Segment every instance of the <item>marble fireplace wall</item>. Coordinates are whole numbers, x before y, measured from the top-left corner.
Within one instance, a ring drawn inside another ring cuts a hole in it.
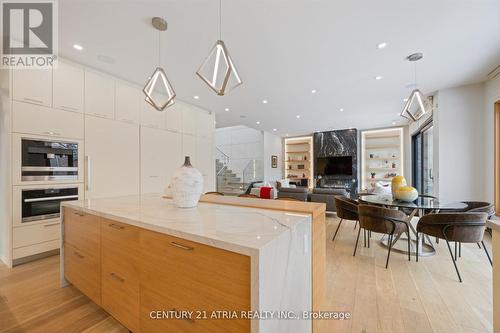
[[[355,195],[357,191],[358,177],[358,129],[347,129],[345,130],[339,130],[324,132],[320,132],[314,133],[314,159],[322,157],[347,156],[352,156],[352,176],[330,176],[323,179],[320,185],[341,185],[350,188],[351,196]]]

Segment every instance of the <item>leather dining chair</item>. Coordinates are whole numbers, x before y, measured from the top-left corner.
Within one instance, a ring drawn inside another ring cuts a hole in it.
[[[453,264],[460,282],[462,281],[452,250],[449,243],[451,241],[458,243],[477,243],[481,242],[491,265],[492,261],[483,240],[485,228],[486,220],[488,216],[486,212],[465,212],[463,213],[445,213],[429,214],[421,217],[417,225],[416,260],[418,261],[419,234],[421,233],[443,239],[446,241]]]
[[[360,227],[358,233],[353,256],[355,256],[361,228],[373,232],[387,234],[389,238],[388,241],[388,251],[385,268],[388,268],[388,266],[394,235],[398,235],[405,232],[408,233],[408,238],[407,242],[408,250],[408,260],[411,260],[410,255],[410,232],[406,214],[398,210],[391,209],[375,206],[360,204],[358,208],[359,223]]]
[[[359,219],[358,214],[358,202],[349,198],[342,196],[335,196],[334,198],[335,202],[336,212],[337,217],[340,218],[340,221],[333,236],[332,241],[334,241],[339,230],[343,220],[347,220],[356,221],[354,228],[356,228],[357,223]]]

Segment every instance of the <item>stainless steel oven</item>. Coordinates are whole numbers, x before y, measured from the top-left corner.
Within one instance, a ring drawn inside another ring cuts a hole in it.
[[[22,189],[21,194],[22,217],[21,222],[23,223],[58,218],[60,215],[60,205],[62,201],[78,200],[79,196],[78,197],[79,187],[77,186],[70,186],[66,187]]]
[[[65,142],[54,140],[49,140],[22,138],[21,147],[21,181],[41,181],[64,180],[78,180],[78,143],[74,142]]]

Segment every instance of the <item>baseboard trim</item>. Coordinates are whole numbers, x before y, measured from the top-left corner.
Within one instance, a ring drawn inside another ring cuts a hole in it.
[[[21,265],[22,264],[33,261],[52,256],[57,255],[61,252],[58,248],[53,250],[47,251],[42,253],[36,254],[21,258],[15,259],[13,260],[12,265],[13,266]]]

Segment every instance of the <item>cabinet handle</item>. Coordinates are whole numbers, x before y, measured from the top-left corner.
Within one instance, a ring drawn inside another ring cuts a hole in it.
[[[184,250],[189,251],[193,251],[194,249],[194,247],[191,247],[180,244],[172,241],[173,242],[170,242],[171,245]]]
[[[85,214],[80,212],[74,212],[74,214],[80,216],[81,217],[85,216]]]
[[[195,320],[191,318],[181,318],[184,320],[192,324],[196,323],[195,322]],[[172,310],[170,311],[177,312],[176,308],[172,308]]]
[[[85,186],[87,191],[90,191],[91,189],[91,175],[92,177],[91,170],[91,157],[87,155],[85,158],[86,166],[86,174],[85,181],[86,185]]]
[[[57,132],[49,131],[45,131],[47,132],[43,132],[44,134],[56,136],[60,136],[61,134]]]
[[[33,102],[39,104],[43,104],[43,101],[35,99],[29,98],[22,98],[26,101]]]
[[[45,224],[42,226],[47,227],[57,225],[59,225],[59,222],[55,222],[53,223]]]
[[[79,253],[75,251],[74,250],[74,255],[75,255],[81,259],[82,259],[85,257]]]
[[[109,227],[119,230],[123,230],[124,228],[125,227],[112,223],[108,225],[110,226]]]
[[[125,280],[125,279],[117,275],[117,274],[113,272],[109,274],[111,275],[109,276],[111,276],[116,279],[123,283]]]
[[[62,108],[60,109],[64,109],[74,111],[78,111],[78,109],[74,107],[66,106],[62,105],[58,107]]]

